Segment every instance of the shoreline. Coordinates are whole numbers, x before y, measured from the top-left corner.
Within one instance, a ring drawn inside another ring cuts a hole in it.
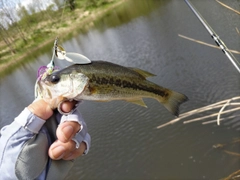
[[[70,21],[69,25],[66,27],[59,29],[57,29],[57,33],[56,34],[46,38],[43,43],[39,44],[32,44],[31,48],[27,48],[25,53],[23,54],[17,54],[12,56],[10,60],[4,63],[0,64],[0,78],[2,78],[7,75],[14,71],[18,67],[28,62],[36,60],[32,57],[33,58],[29,59],[29,54],[33,54],[44,49],[44,47],[52,45],[56,37],[60,34],[67,34],[66,36],[61,38],[61,42],[65,41],[78,34],[80,30],[82,30],[87,29],[87,30],[93,26],[92,22],[97,20],[97,19],[101,18],[107,13],[111,10],[122,4],[128,0],[120,0],[112,3],[113,4],[109,4],[109,6],[105,8],[98,8],[91,11],[91,15],[89,12],[87,16],[86,16],[81,19],[77,24]],[[71,33],[70,37],[68,34],[70,34]],[[80,11],[79,14],[81,13]]]

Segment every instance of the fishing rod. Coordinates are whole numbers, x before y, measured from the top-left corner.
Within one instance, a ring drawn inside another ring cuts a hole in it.
[[[240,64],[234,56],[230,51],[225,44],[216,33],[207,22],[196,9],[188,0],[185,0],[185,1],[190,8],[194,13],[203,25],[209,33],[216,43],[221,49],[222,51],[228,58],[232,63],[234,66],[238,71],[240,74]]]

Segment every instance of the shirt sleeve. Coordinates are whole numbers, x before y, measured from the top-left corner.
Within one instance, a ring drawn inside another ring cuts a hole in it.
[[[26,108],[15,118],[15,119],[11,124],[6,126],[1,129],[0,134],[0,170],[1,178],[4,179],[17,179],[15,173],[15,164],[19,154],[25,142],[32,138],[35,134],[37,134],[45,122],[45,121],[36,116],[32,113]]]

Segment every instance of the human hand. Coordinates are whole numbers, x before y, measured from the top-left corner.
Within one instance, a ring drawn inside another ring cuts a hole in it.
[[[76,144],[72,139],[81,128],[81,125],[77,122],[71,121],[67,121],[65,122],[60,124],[57,129],[56,134],[58,139],[50,146],[48,153],[50,157],[51,158],[55,160],[63,159],[66,160],[71,160],[76,158],[82,155],[86,149],[86,144],[85,142],[81,142],[79,148],[76,148]],[[52,116],[53,112],[52,108],[43,100],[41,99],[34,102],[28,106],[28,109],[34,114],[42,119],[46,120]],[[71,102],[67,101],[68,102],[63,102],[61,106],[61,110],[64,112],[70,112],[75,106],[76,102],[74,101]]]
[[[48,152],[50,157],[55,160],[62,159],[67,160],[71,160],[76,158],[82,155],[86,149],[86,145],[85,142],[81,142],[80,146],[77,150],[76,145],[76,144],[72,139],[75,135],[80,129],[80,125],[78,123],[74,122],[65,122],[61,124],[60,124],[57,129],[57,138],[58,138],[50,147]]]

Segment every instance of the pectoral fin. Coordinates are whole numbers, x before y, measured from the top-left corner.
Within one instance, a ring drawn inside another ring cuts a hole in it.
[[[147,108],[147,107],[143,100],[141,99],[134,99],[130,100],[125,100],[128,102],[142,106]]]

